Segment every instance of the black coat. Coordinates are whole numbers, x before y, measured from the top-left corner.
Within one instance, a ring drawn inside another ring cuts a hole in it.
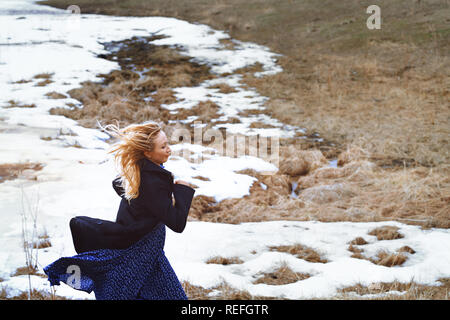
[[[173,183],[173,176],[171,172],[145,158],[139,162],[141,177],[138,197],[128,202],[124,197],[124,190],[120,186],[118,177],[113,180],[112,185],[117,194],[122,197],[115,222],[82,216],[71,218],[70,225],[76,253],[106,248],[111,249],[123,249],[129,247],[150,232],[157,224],[161,222],[174,231],[181,233],[185,228],[189,211],[195,190],[189,186]],[[175,204],[173,204],[172,193],[175,199]]]

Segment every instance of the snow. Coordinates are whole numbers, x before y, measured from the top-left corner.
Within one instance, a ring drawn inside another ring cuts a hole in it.
[[[422,230],[417,226],[406,225],[395,222],[378,222],[362,223],[342,222],[326,223],[311,221],[302,222],[288,221],[273,221],[269,222],[247,223],[235,225],[201,222],[190,222],[182,234],[169,232],[165,249],[166,254],[180,278],[187,280],[192,284],[210,288],[218,285],[224,280],[237,289],[246,290],[255,295],[274,296],[292,299],[323,298],[335,295],[338,289],[358,284],[367,285],[378,282],[388,282],[397,281],[407,283],[411,281],[424,284],[439,285],[436,278],[448,276],[450,263],[450,232],[446,230]],[[350,257],[353,253],[347,250],[350,242],[357,237],[363,237],[368,243],[362,247],[369,257],[374,257],[377,251],[382,249],[393,252],[405,245],[415,248],[416,254],[405,254],[409,258],[402,266],[390,267],[376,265],[369,261]],[[259,273],[275,271],[284,262],[294,271],[311,274],[310,278],[290,284],[282,285],[253,284]],[[312,248],[321,254],[329,262],[325,263],[308,262],[285,252],[270,251],[269,246],[292,245],[299,243]],[[384,225],[397,226],[404,237],[400,239],[379,241],[373,236],[367,235],[370,230]],[[228,257],[239,257],[245,263],[225,265],[204,264],[208,259],[215,256]]]
[[[60,257],[75,255],[68,223],[73,216],[84,215],[114,220],[121,200],[110,185],[117,173],[112,156],[107,154],[109,136],[98,130],[80,127],[73,119],[48,114],[51,107],[61,107],[70,102],[80,106],[80,102],[73,99],[48,99],[44,94],[53,91],[65,94],[85,80],[98,81],[97,75],[119,68],[117,63],[98,58],[98,54],[105,53],[101,42],[116,41],[154,33],[165,34],[166,38],[153,41],[156,45],[174,45],[198,62],[210,65],[218,75],[260,62],[264,69],[254,76],[263,76],[282,71],[276,63],[276,55],[265,47],[232,39],[235,49],[226,49],[220,40],[230,38],[225,32],[211,29],[207,26],[164,17],[118,17],[95,15],[69,15],[66,11],[35,4],[32,0],[0,1],[0,164],[35,162],[43,164],[43,169],[35,172],[36,180],[29,180],[25,174],[14,180],[7,180],[0,184],[0,279],[0,286],[6,290],[8,296],[14,296],[29,289],[29,276],[13,276],[17,268],[25,266],[22,233],[22,216],[29,216],[37,210],[37,235],[48,234],[52,247],[39,249],[38,262],[39,272],[43,273],[42,268]],[[339,288],[356,284],[397,281],[438,285],[437,279],[450,276],[450,234],[448,230],[438,229],[422,230],[418,227],[392,222],[357,223],[343,222],[332,223],[284,221],[234,224],[188,222],[185,232],[178,234],[168,229],[165,251],[180,280],[211,289],[224,280],[238,289],[248,290],[251,294],[295,299],[333,296]],[[246,196],[256,178],[235,172],[248,168],[263,172],[278,171],[273,164],[252,156],[231,157],[218,155],[213,148],[186,143],[171,146],[173,151],[188,151],[189,157],[172,156],[165,166],[175,177],[197,185],[196,194],[214,197],[218,201]],[[249,109],[263,109],[266,99],[253,90],[241,88],[240,75],[227,75],[192,88],[173,88],[180,101],[164,107],[175,112],[179,107],[192,107],[200,101],[211,100],[219,105],[223,120]],[[407,244],[416,251],[403,265],[391,268],[375,265],[369,261],[351,258],[347,243],[360,235],[370,242],[364,246],[364,253],[373,257],[381,249],[393,251]],[[269,137],[291,136],[302,129],[284,124],[263,115],[241,118],[243,123],[222,126],[231,132],[239,131],[249,135],[258,134]],[[310,273],[310,278],[287,285],[252,284],[260,273],[272,271],[285,262],[293,271]],[[286,253],[271,251],[268,247],[297,243],[311,247],[321,253],[328,263],[311,263]],[[366,233],[381,225],[396,225],[405,238],[380,242]],[[86,294],[61,283],[55,293],[72,299],[95,299],[94,294]],[[212,256],[239,257],[244,263],[227,265],[206,264]],[[48,280],[39,276],[30,276],[32,287],[50,292]],[[223,82],[231,86],[238,92],[224,94],[207,87]],[[52,83],[42,87],[34,85],[43,79],[32,79],[38,73],[52,73]],[[249,123],[256,120],[272,124],[275,128],[249,129]],[[35,104],[36,108],[5,108],[11,99],[19,104]],[[20,84],[12,83],[23,79],[33,81]],[[195,176],[209,178],[206,182]],[[24,231],[32,232],[28,224]]]

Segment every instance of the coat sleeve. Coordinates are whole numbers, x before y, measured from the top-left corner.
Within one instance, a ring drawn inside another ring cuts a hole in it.
[[[145,211],[145,216],[149,215],[149,214],[155,217],[175,232],[181,233],[184,229],[186,225],[187,218],[195,190],[189,186],[178,184],[173,184],[173,192],[175,200],[175,205],[173,204],[172,197],[172,191],[169,184],[156,180],[146,180],[145,177],[142,181],[142,188],[140,192],[142,192],[136,199],[146,212]]]

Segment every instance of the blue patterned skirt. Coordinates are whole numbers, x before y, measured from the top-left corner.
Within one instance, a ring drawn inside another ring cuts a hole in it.
[[[157,227],[136,243],[126,249],[104,249],[86,252],[70,257],[63,257],[43,268],[51,285],[59,285],[61,280],[75,289],[84,291],[88,293],[94,292],[97,300],[186,300],[187,297],[180,283],[163,250],[166,232],[164,224],[160,223]]]

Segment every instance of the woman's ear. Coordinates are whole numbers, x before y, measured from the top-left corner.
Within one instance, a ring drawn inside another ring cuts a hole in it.
[[[151,153],[148,151],[146,151],[143,153],[146,158],[152,161],[154,161],[150,159],[152,159]]]

